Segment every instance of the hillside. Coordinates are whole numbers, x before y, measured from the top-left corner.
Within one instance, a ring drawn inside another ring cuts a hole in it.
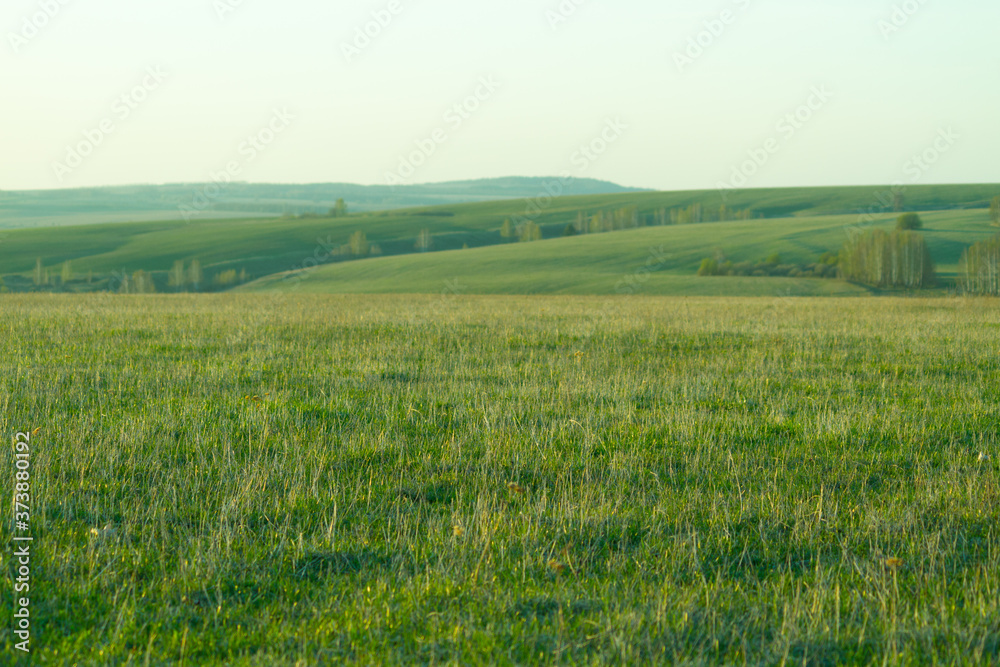
[[[759,220],[667,226],[456,251],[376,258],[321,267],[314,270],[269,277],[243,287],[249,291],[293,291],[305,293],[583,294],[815,296],[865,294],[866,289],[836,280],[804,278],[700,277],[695,274],[702,258],[720,254],[735,262],[759,260],[777,252],[785,263],[813,262],[824,252],[837,250],[856,221],[855,216],[823,216],[796,219]],[[925,233],[940,274],[947,280],[956,274],[962,250],[969,244],[996,233],[983,211],[927,213]],[[894,224],[892,215],[883,215],[873,226],[889,228]]]
[[[542,291],[600,293],[615,291],[604,276],[598,280],[592,272],[610,261],[610,274],[631,272],[640,255],[645,262],[646,248],[664,246],[678,257],[660,268],[647,290],[670,274],[691,280],[700,260],[721,250],[730,260],[757,260],[777,252],[788,262],[811,262],[824,252],[839,250],[848,227],[878,221],[888,225],[896,214],[878,209],[871,217],[857,213],[876,199],[877,188],[827,188],[746,191],[729,195],[727,210],[753,216],[750,220],[666,225],[562,239],[565,228],[579,217],[634,207],[636,219],[649,225],[663,220],[664,212],[686,212],[698,205],[706,217],[720,210],[719,192],[664,192],[511,200],[355,214],[339,218],[241,219],[123,223],[44,229],[15,230],[0,234],[0,274],[9,288],[75,291],[114,289],[114,277],[149,271],[161,292],[167,287],[167,273],[176,262],[199,262],[206,278],[199,289],[213,289],[214,276],[233,270],[250,279],[331,263],[316,274],[316,291],[328,275],[338,291],[440,291],[440,277],[469,271],[477,291],[531,293]],[[923,211],[952,208],[928,214],[928,237],[945,274],[955,271],[963,248],[995,232],[984,208],[991,192],[1000,192],[1000,186],[926,186],[906,190],[907,206]],[[520,221],[530,218],[539,224],[544,243],[510,245],[499,233],[505,219]],[[363,231],[368,248],[383,258],[358,260],[348,244],[356,233]],[[665,292],[727,291],[725,278],[709,286],[701,279],[689,287],[662,287]],[[40,287],[32,280],[38,263],[53,278]],[[417,239],[425,230],[432,252],[417,253]],[[807,281],[806,291],[835,289]],[[500,273],[480,269],[495,263],[506,268]],[[65,271],[71,278],[63,285],[53,279]],[[550,267],[546,253],[557,253],[559,261]],[[386,273],[375,276],[367,273],[373,265]],[[471,249],[461,256],[441,251]],[[761,281],[751,280],[752,290],[760,290]],[[583,271],[576,279],[563,272]]]

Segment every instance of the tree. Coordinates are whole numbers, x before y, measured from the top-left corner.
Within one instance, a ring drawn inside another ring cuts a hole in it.
[[[590,219],[588,232],[594,234],[600,233],[604,231],[603,212],[599,212]]]
[[[850,236],[841,252],[840,267],[841,274],[846,280],[876,287],[904,287],[914,289],[935,286],[937,279],[930,253],[923,236],[913,231],[895,231],[888,233],[882,230],[871,230]]]
[[[140,280],[136,281],[140,289],[138,291],[143,294],[149,294],[156,293],[155,283],[151,274],[140,270],[135,273],[134,276],[138,274]]]
[[[176,260],[168,276],[168,286],[174,288],[179,291],[183,289],[186,285],[186,274],[183,260]]]
[[[521,242],[530,242],[540,240],[542,239],[542,235],[540,227],[533,221],[527,221],[522,227],[520,231],[519,238]]]
[[[336,205],[329,210],[329,216],[334,218],[347,216],[348,210],[345,200],[342,198],[338,198],[334,204]]]
[[[505,239],[512,239],[516,237],[516,231],[514,226],[511,220],[508,218],[505,219],[500,231],[501,237]]]
[[[576,227],[573,223],[570,223],[564,228],[562,236],[567,237],[574,236],[578,234]]]
[[[43,263],[41,257],[36,258],[36,263],[34,272],[33,281],[36,286],[41,286],[47,282]]]
[[[351,236],[350,241],[351,254],[356,257],[367,257],[370,252],[370,246],[364,232],[359,230],[357,231]]]
[[[993,225],[1000,226],[1000,197],[995,197],[990,204],[990,215]]]
[[[426,252],[430,250],[433,244],[432,235],[428,229],[422,229],[419,234],[414,248],[421,252]]]
[[[131,278],[126,274],[122,276],[121,285],[119,289],[119,293],[124,294],[150,294],[156,292],[155,285],[150,274],[142,270],[138,270],[132,273]]]
[[[73,279],[73,275],[70,261],[66,261],[63,265],[61,271],[61,281],[64,285],[69,282]]]
[[[977,242],[966,250],[963,254],[961,265],[962,284],[967,293],[1000,296],[1000,236],[989,240]]]
[[[902,212],[905,207],[905,194],[903,190],[899,189],[895,189],[893,192],[893,204],[894,212]]]
[[[904,213],[897,218],[896,230],[912,230],[921,229],[923,226],[923,222],[917,213]]]
[[[193,259],[189,269],[189,281],[193,287],[194,291],[198,291],[200,285],[203,280],[203,274],[200,262],[198,259]]]

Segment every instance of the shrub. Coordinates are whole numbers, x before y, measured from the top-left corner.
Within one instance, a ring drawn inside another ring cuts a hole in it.
[[[923,223],[920,217],[917,213],[904,213],[897,218],[896,226],[897,230],[915,230],[923,228]]]
[[[238,275],[236,269],[230,269],[217,273],[213,279],[213,283],[218,286],[225,287],[236,284],[238,280]]]
[[[715,258],[707,258],[702,261],[697,274],[701,276],[786,277],[835,278],[837,274],[837,267],[831,264],[822,263],[784,264],[773,263],[774,255],[765,260],[754,263],[747,261],[735,263],[730,260],[724,260],[720,255]]]
[[[702,261],[697,273],[700,276],[713,276],[718,275],[718,261],[712,258],[704,258]]]

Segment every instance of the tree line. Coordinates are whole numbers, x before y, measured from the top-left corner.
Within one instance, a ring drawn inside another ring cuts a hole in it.
[[[840,256],[839,268],[845,280],[880,288],[901,287],[913,289],[932,287],[938,283],[929,249],[923,236],[912,230],[898,229],[891,232],[880,230],[870,230],[852,235],[845,244]]]
[[[962,287],[969,293],[974,294],[1000,296],[1000,236],[987,240],[978,242],[966,249],[963,255],[961,265]]]
[[[838,254],[826,253],[815,263],[798,265],[782,264],[777,254],[755,264],[750,262],[734,263],[718,257],[704,259],[699,267],[698,276],[774,276],[832,278],[838,276],[844,280],[879,288],[899,288],[918,289],[936,286],[938,281],[930,251],[923,236],[916,231],[923,227],[923,222],[917,213],[904,213],[897,218],[896,229],[890,232],[876,229],[855,232],[848,239]],[[969,274],[977,277],[967,282],[980,288],[991,280],[1000,281],[1000,240],[993,246],[974,247],[967,251]]]

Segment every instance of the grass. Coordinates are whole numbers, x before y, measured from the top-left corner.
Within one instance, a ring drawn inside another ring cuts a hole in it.
[[[380,258],[329,265],[302,272],[270,276],[243,288],[249,291],[293,290],[306,293],[438,293],[445,291],[469,294],[600,294],[633,293],[684,296],[859,296],[869,292],[864,288],[835,280],[741,277],[696,277],[701,259],[721,253],[735,262],[761,260],[773,253],[780,254],[782,263],[815,262],[825,251],[837,252],[857,222],[856,216],[816,217],[660,226],[610,233],[453,251]],[[926,237],[941,276],[952,283],[958,273],[961,254],[970,244],[997,234],[985,210],[924,213]],[[878,216],[871,226],[890,230],[895,225],[895,215]]]
[[[566,297],[302,296],[131,297],[3,296],[0,432],[34,430],[32,506],[34,550],[31,608],[38,664],[551,664],[1000,664],[1000,483],[996,426],[1000,415],[1000,308],[995,302],[954,299],[697,299]],[[9,631],[0,647],[0,662],[16,663]],[[10,580],[0,587],[0,607],[12,608]],[[11,494],[12,466],[7,464],[0,492]]]

